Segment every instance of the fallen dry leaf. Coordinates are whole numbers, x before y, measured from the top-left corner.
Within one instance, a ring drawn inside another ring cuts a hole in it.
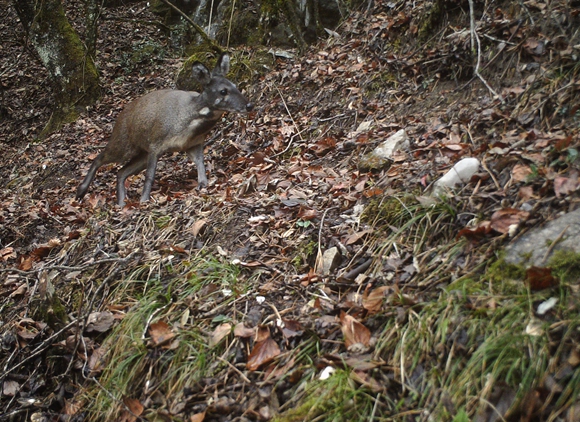
[[[143,413],[144,407],[138,399],[133,398],[123,397],[123,402],[126,408],[122,408],[121,415],[119,419],[120,422],[132,422],[136,421],[138,417]]]
[[[90,314],[87,323],[86,331],[91,332],[93,331],[102,333],[108,331],[112,326],[115,320],[115,319],[112,313],[108,311],[102,312],[94,312]]]
[[[227,323],[223,323],[216,327],[209,341],[209,346],[212,347],[216,345],[231,332],[232,327],[231,324]]]
[[[578,177],[569,177],[571,178],[563,177],[556,177],[554,181],[554,190],[556,197],[560,197],[568,195],[574,192],[578,189],[579,184]]]
[[[297,337],[303,334],[303,329],[299,322],[294,320],[290,320],[284,319],[283,322],[283,326],[282,330],[284,337],[288,339],[289,338]]]
[[[363,294],[362,304],[365,309],[371,313],[375,313],[381,310],[382,306],[385,296],[385,292],[389,290],[389,286],[382,286],[374,289],[369,293],[365,291],[364,296]]]
[[[190,230],[195,237],[197,237],[200,232],[207,222],[207,220],[203,219],[195,221],[195,222]]]
[[[371,334],[370,330],[361,323],[351,316],[347,314],[343,311],[341,311],[340,318],[342,331],[345,338],[345,346],[348,348],[353,345],[359,343],[368,348],[370,342]]]
[[[12,397],[17,394],[20,389],[20,385],[17,381],[11,380],[7,380],[3,382],[2,389],[2,394],[9,397]]]
[[[527,201],[530,199],[535,199],[538,197],[534,193],[533,187],[531,186],[524,186],[520,188],[518,193],[518,197],[525,201]]]
[[[532,173],[533,173],[530,167],[526,165],[520,164],[516,164],[512,170],[512,178],[517,182],[525,182]]]
[[[205,412],[198,413],[191,416],[189,422],[202,422],[205,418],[206,412],[204,411]]]
[[[269,338],[261,342],[256,343],[252,351],[248,357],[248,361],[246,365],[247,369],[251,371],[257,370],[261,366],[270,362],[282,352],[276,342],[273,339]]]
[[[491,231],[491,225],[489,221],[482,221],[477,227],[473,228],[465,228],[459,231],[457,238],[464,237],[472,242],[476,242],[488,236]]]
[[[506,208],[496,211],[493,215],[492,214],[490,228],[500,233],[505,234],[509,233],[510,227],[514,225],[518,225],[529,217],[529,212],[517,209],[511,208]]]
[[[533,266],[526,271],[526,281],[529,285],[531,290],[536,291],[541,290],[555,286],[558,284],[558,279],[553,276],[550,268],[544,268]]]
[[[4,261],[8,261],[9,259],[16,258],[17,256],[12,247],[7,247],[0,250],[0,258]]]
[[[251,328],[250,327],[246,327],[244,323],[240,322],[235,326],[234,331],[234,335],[237,337],[244,338],[248,338],[253,337],[256,333],[257,331],[255,327]]]
[[[371,389],[375,393],[385,390],[385,387],[381,385],[378,381],[371,377],[368,373],[362,371],[354,370],[350,372],[350,378],[356,382],[367,388]]]
[[[172,332],[171,328],[167,323],[163,321],[159,321],[150,325],[148,330],[152,340],[153,346],[159,346],[167,343],[174,338],[176,334]]]

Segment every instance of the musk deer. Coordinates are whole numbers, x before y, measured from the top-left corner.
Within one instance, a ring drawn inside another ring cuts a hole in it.
[[[118,117],[109,141],[104,150],[96,157],[83,181],[77,189],[76,197],[78,201],[83,198],[98,169],[103,165],[115,162],[126,163],[117,173],[117,201],[120,206],[124,206],[126,194],[125,182],[128,177],[146,169],[144,186],[141,197],[141,203],[149,200],[158,160],[161,155],[168,152],[185,151],[197,167],[198,177],[198,185],[202,187],[208,185],[203,158],[204,140],[206,134],[213,128],[224,112],[248,112],[254,108],[226,76],[229,70],[230,60],[228,54],[221,54],[215,68],[211,73],[202,63],[194,62],[192,70],[193,76],[203,87],[202,93],[174,90],[161,90],[152,92],[128,104]]]

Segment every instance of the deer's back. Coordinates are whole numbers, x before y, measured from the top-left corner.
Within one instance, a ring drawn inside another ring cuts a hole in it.
[[[203,137],[216,123],[223,112],[212,112],[202,99],[202,95],[196,92],[169,90],[158,90],[150,93],[130,103],[118,116],[111,138],[109,148],[115,150],[127,159],[141,151],[153,151],[159,154],[175,151],[182,151],[203,142]]]

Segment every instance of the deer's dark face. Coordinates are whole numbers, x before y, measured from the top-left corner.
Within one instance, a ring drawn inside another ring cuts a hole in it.
[[[233,83],[224,77],[220,76],[213,76],[210,83],[204,88],[204,95],[210,109],[229,112],[235,112],[242,113],[251,111],[253,109],[253,105],[244,97]]]

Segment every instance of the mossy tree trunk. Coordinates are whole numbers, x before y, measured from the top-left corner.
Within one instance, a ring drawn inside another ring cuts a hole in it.
[[[12,0],[13,4],[23,25],[28,32],[31,42],[47,70],[53,87],[55,104],[54,111],[48,123],[41,134],[41,138],[58,129],[64,124],[75,120],[82,109],[95,103],[100,94],[98,72],[91,57],[87,55],[84,47],[77,34],[71,26],[65,15],[61,0]]]

